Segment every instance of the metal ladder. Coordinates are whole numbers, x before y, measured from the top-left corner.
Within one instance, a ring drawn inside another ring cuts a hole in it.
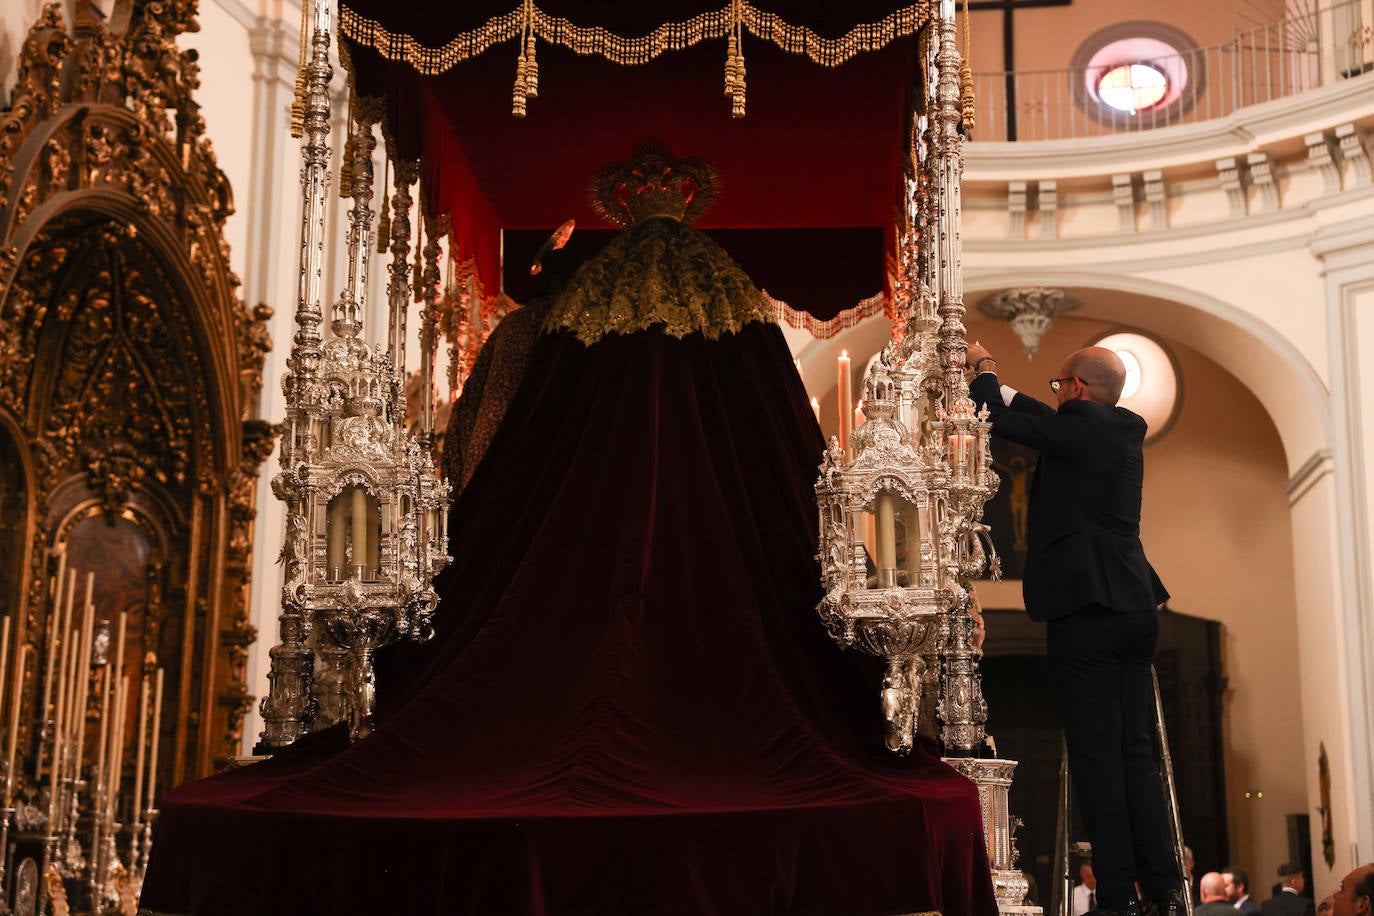
[[[1071,916],[1071,902],[1075,878],[1071,865],[1071,850],[1085,851],[1087,844],[1070,844],[1072,817],[1070,775],[1066,742],[1061,738],[1061,759],[1055,847],[1055,873],[1058,877],[1054,885],[1052,900],[1052,916]],[[1152,665],[1151,673],[1154,696],[1154,720],[1161,753],[1161,778],[1167,802],[1167,811],[1174,841],[1176,860],[1182,881],[1182,890],[1187,916],[1194,916],[1192,896],[1192,878],[1186,867],[1183,835],[1171,756],[1165,724],[1162,700],[1157,673]]]

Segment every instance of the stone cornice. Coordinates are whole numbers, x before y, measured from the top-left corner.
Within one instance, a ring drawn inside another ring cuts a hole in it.
[[[1110,174],[1121,170],[1160,169],[1211,161],[1219,157],[1244,155],[1269,142],[1296,137],[1340,123],[1374,117],[1374,72],[1311,91],[1245,108],[1225,117],[1191,124],[1098,137],[1067,140],[1003,142],[973,141],[965,146],[965,183],[998,182],[1028,179],[1061,179]]]

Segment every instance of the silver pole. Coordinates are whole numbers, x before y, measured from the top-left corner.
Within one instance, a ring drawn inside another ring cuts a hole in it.
[[[1161,751],[1162,774],[1168,805],[1168,811],[1175,848],[1176,859],[1182,883],[1182,892],[1187,916],[1193,916],[1193,906],[1191,888],[1191,877],[1186,868],[1184,852],[1185,847],[1174,776],[1165,723],[1162,699],[1157,672],[1152,664],[1151,675],[1154,694],[1156,723]]]

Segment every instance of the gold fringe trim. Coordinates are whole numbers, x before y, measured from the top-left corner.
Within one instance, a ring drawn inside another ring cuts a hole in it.
[[[885,313],[885,296],[880,293],[862,301],[853,307],[842,311],[829,320],[821,321],[808,313],[794,308],[782,301],[774,298],[765,291],[763,295],[767,303],[772,307],[777,321],[797,329],[806,331],[814,338],[823,340],[832,338],[872,318]]]
[[[539,9],[533,0],[521,0],[520,6],[434,48],[409,35],[391,32],[376,20],[361,16],[345,4],[340,9],[341,34],[390,60],[406,62],[423,75],[437,75],[500,44],[516,40],[519,48],[512,102],[513,114],[524,117],[527,100],[538,96],[538,66],[535,58],[536,38],[568,48],[580,55],[596,55],[619,65],[639,65],[654,60],[666,52],[683,50],[710,40],[726,39],[725,91],[732,102],[732,116],[743,117],[745,105],[745,70],[742,48],[743,32],[772,43],[789,53],[804,55],[821,66],[836,67],[860,54],[879,49],[899,39],[916,34],[930,19],[931,0],[922,0],[892,12],[877,22],[859,24],[839,38],[826,38],[805,27],[789,23],[774,13],[760,10],[746,0],[731,0],[727,6],[681,21],[664,23],[648,34],[636,37],[618,36],[600,27],[580,26]]]
[[[959,75],[961,120],[966,134],[970,136],[976,125],[976,109],[974,85],[971,66],[970,17],[969,0],[964,0],[963,21],[963,52]]]

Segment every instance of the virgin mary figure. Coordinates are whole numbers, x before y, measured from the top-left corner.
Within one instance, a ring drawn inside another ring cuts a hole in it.
[[[143,905],[179,913],[712,914],[994,914],[977,791],[922,742],[903,760],[885,754],[875,682],[831,642],[814,611],[820,595],[814,484],[824,442],[768,301],[724,250],[689,224],[709,206],[718,182],[710,166],[643,147],[628,164],[603,171],[592,187],[603,212],[626,230],[574,275],[551,308],[523,380],[452,513],[452,564],[441,577],[435,639],[423,647],[397,647],[379,667],[379,723],[374,735],[345,748],[341,736],[313,735],[267,762],[175,790],[164,805]]]

